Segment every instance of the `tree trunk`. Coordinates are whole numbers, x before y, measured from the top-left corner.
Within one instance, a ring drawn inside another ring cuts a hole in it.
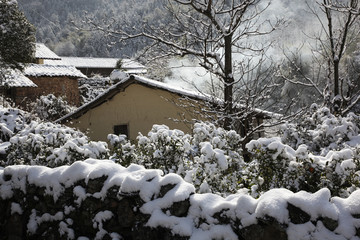
[[[232,65],[232,34],[230,34],[224,37],[225,45],[224,49],[225,53],[225,57],[224,72],[225,76],[224,81],[224,109],[225,113],[224,124],[224,129],[228,129],[227,130],[231,129],[231,125],[233,109],[233,87],[234,81]]]
[[[336,58],[334,61],[334,95],[335,97],[338,96],[340,91],[339,90],[339,62]]]
[[[339,80],[340,82],[339,75],[339,61],[338,59],[334,59],[334,98],[332,102],[333,109],[332,109],[335,114],[339,114],[341,112],[342,104],[343,106],[342,100],[343,99],[339,97],[340,93]]]

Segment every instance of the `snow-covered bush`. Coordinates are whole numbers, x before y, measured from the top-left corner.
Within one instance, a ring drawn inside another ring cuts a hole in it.
[[[85,104],[95,99],[98,95],[102,94],[105,90],[111,86],[111,81],[109,77],[102,77],[98,75],[96,75],[91,78],[81,79],[79,81],[79,89],[81,97],[81,104]]]
[[[295,149],[299,147],[300,145],[305,144],[312,153],[324,156],[331,150],[338,150],[357,145],[360,141],[360,117],[352,113],[348,114],[346,117],[336,116],[333,115],[327,107],[318,107],[315,103],[310,107],[310,111],[302,116],[294,123],[289,123],[284,125],[281,130],[282,142],[290,146]]]
[[[184,160],[190,158],[191,152],[191,148],[190,144],[191,140],[190,136],[179,130],[170,130],[167,126],[163,125],[154,125],[151,130],[148,134],[148,136],[144,136],[140,134],[137,139],[138,140],[137,149],[139,152],[140,159],[138,159],[139,163],[149,168],[156,168],[161,169],[166,173],[176,173],[181,174],[184,170]]]
[[[18,109],[6,108],[0,106],[0,143],[9,141],[10,138],[18,132],[25,127],[26,124],[30,123],[31,119],[30,115],[27,113],[23,111]]]
[[[235,193],[239,188],[243,186],[244,182],[243,170],[245,166],[245,163],[242,156],[241,137],[234,131],[227,131],[222,128],[217,127],[213,124],[209,123],[195,123],[193,131],[191,148],[193,153],[192,158],[188,158],[187,162],[187,168],[184,173],[186,181],[193,183],[196,188],[201,192],[214,192],[224,195],[231,193]]]
[[[11,144],[8,149],[7,160],[4,165],[24,164],[29,165],[42,165],[52,167],[70,164],[76,161],[88,158],[94,158],[101,159],[107,157],[108,150],[106,142],[92,142],[82,133],[71,128],[60,125],[47,122],[41,123],[33,121],[10,139],[9,141]]]
[[[306,145],[300,145],[296,150],[289,146],[282,143],[279,137],[270,139],[260,139],[251,141],[247,146],[248,150],[253,154],[253,159],[247,168],[246,174],[250,180],[252,195],[256,196],[260,195],[264,192],[274,188],[286,188],[292,191],[297,192],[303,190],[310,192],[315,192],[326,186],[334,196],[341,196],[345,197],[359,188],[360,178],[360,146],[353,148],[349,148],[337,151],[333,150],[329,151],[326,156],[317,156],[312,154]]]
[[[44,96],[40,96],[36,101],[29,104],[30,110],[31,108],[31,113],[40,118],[40,119],[52,121],[58,119],[63,116],[73,111],[77,107],[70,106],[64,98],[65,97],[57,97],[52,94],[51,94]]]
[[[351,141],[343,142],[344,149],[328,150],[326,155],[322,156],[312,150],[312,145],[303,144],[293,147],[283,143],[281,138],[264,138],[252,141],[246,146],[251,156],[251,162],[244,162],[242,155],[242,139],[236,132],[224,130],[209,123],[195,123],[192,135],[186,134],[178,130],[172,130],[163,125],[154,125],[152,129],[147,136],[139,135],[136,143],[132,144],[123,136],[110,135],[113,159],[126,167],[131,163],[143,165],[148,168],[160,169],[165,173],[176,173],[180,175],[188,182],[193,184],[198,192],[211,192],[226,195],[240,191],[248,191],[252,196],[256,197],[273,188],[285,188],[295,192],[303,190],[310,192],[315,192],[327,186],[334,196],[347,196],[358,188],[360,181],[360,139],[355,135],[357,130],[352,131],[352,120],[347,119],[342,122],[348,124],[351,134],[347,135]]]
[[[136,162],[137,157],[136,152],[135,145],[128,141],[126,135],[120,135],[118,136],[113,134],[109,134],[108,137],[108,142],[109,140],[111,151],[110,149],[111,155],[110,159],[113,159],[114,161],[119,162],[124,166],[129,166],[131,163]]]
[[[126,167],[131,163],[135,163],[143,165],[149,168],[155,168],[163,170],[164,173],[176,173],[182,176],[188,182],[193,183],[199,192],[217,192],[225,195],[236,192],[242,183],[241,178],[241,172],[244,163],[241,154],[240,136],[233,131],[226,131],[209,123],[196,123],[194,126],[193,135],[186,134],[179,130],[170,130],[166,125],[154,125],[152,129],[147,136],[139,135],[135,146],[124,139],[124,136],[117,137],[113,135],[109,135],[109,139],[112,146],[113,159]]]
[[[90,157],[99,159],[108,157],[108,149],[106,142],[92,142],[82,133],[71,128],[60,125],[42,121],[33,117],[32,115],[24,111],[18,109],[6,108],[0,106],[0,166],[19,164],[42,165],[51,167],[69,164],[79,160],[83,160]]]

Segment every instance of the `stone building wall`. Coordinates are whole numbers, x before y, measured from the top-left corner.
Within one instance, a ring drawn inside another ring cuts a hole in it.
[[[17,88],[13,90],[15,91],[13,94],[15,102],[18,105],[25,107],[29,101],[34,101],[42,95],[54,94],[56,96],[64,96],[70,105],[79,106],[80,104],[80,94],[78,86],[78,82],[76,78],[62,77],[28,77],[39,87],[35,88],[33,87],[31,88],[27,87]]]

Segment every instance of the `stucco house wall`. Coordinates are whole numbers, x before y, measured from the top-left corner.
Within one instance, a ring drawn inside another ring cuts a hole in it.
[[[96,107],[89,110],[82,116],[69,122],[67,125],[77,128],[87,133],[90,138],[94,140],[101,140],[106,141],[108,133],[114,133],[114,125],[127,125],[128,129],[128,136],[130,140],[135,140],[139,132],[146,135],[151,129],[154,124],[165,124],[171,128],[175,128],[187,132],[191,132],[191,124],[188,124],[183,121],[174,121],[174,119],[183,120],[184,118],[190,121],[195,118],[190,112],[186,112],[185,109],[177,105],[179,96],[173,93],[160,89],[156,89],[135,83],[130,85],[107,101]]]

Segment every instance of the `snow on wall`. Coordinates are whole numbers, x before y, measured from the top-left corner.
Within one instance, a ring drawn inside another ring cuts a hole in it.
[[[0,227],[0,233],[4,236],[26,233],[28,239],[35,239],[40,236],[45,237],[55,227],[56,237],[71,239],[102,239],[106,236],[111,239],[135,239],[132,234],[137,234],[137,239],[165,239],[164,234],[173,239],[266,239],[305,239],[359,239],[360,225],[360,191],[353,192],[348,198],[331,197],[329,189],[323,189],[313,194],[305,192],[294,193],[285,189],[272,189],[257,199],[241,193],[224,198],[213,194],[194,194],[194,187],[175,174],[162,175],[161,170],[150,170],[138,165],[131,165],[126,168],[107,160],[89,160],[76,162],[70,166],[64,166],[52,169],[40,166],[11,166],[0,169],[0,206],[5,214],[0,217]],[[25,222],[27,226],[17,226],[21,231],[12,232],[10,227],[18,219]],[[269,237],[267,231],[278,231],[275,237]]]

